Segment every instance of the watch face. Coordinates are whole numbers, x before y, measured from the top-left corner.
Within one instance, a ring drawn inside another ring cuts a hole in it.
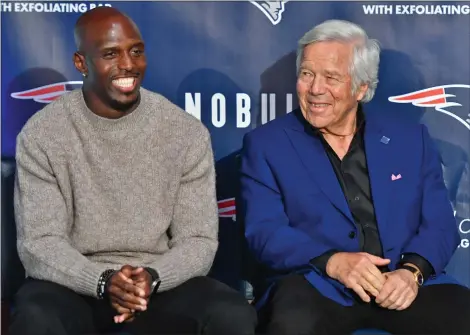
[[[153,281],[151,285],[151,290],[153,290],[157,284],[157,281]]]
[[[160,282],[160,280],[156,280],[154,281],[153,281],[150,288],[152,294],[156,289],[158,289]]]
[[[422,275],[420,274],[418,274],[416,280],[417,278],[417,281],[420,286],[423,285],[424,279]]]

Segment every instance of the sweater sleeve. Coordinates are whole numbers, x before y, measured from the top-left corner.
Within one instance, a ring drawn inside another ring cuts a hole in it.
[[[159,291],[169,290],[196,276],[203,276],[208,273],[212,265],[218,245],[218,217],[215,182],[215,168],[212,148],[209,133],[205,130],[203,138],[193,142],[187,152],[185,160],[185,166],[173,210],[173,216],[169,231],[170,239],[169,244],[170,250],[149,266],[158,271],[161,281]]]
[[[22,132],[17,139],[17,151],[16,155],[17,167],[14,198],[18,242],[17,243],[19,256],[25,268],[27,275],[34,278],[53,282],[69,288],[81,294],[96,297],[96,291],[99,277],[105,269],[103,265],[93,263],[72,246],[68,234],[72,228],[73,222],[73,215],[70,209],[67,209],[66,203],[49,162],[49,157],[37,142]]]

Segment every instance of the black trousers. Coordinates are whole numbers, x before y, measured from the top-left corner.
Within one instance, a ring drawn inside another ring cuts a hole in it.
[[[323,296],[301,275],[293,275],[282,278],[272,293],[266,305],[259,310],[259,319],[260,323],[259,332],[264,334],[313,335],[336,334],[350,334],[359,329],[370,328],[379,329],[394,334],[470,334],[470,290],[462,286],[456,285],[439,285],[427,286],[420,288],[418,296],[409,308],[402,311],[389,310],[380,307],[374,303],[359,302],[352,306],[343,306]]]
[[[132,322],[119,324],[115,324],[113,318],[117,314],[108,301],[79,295],[71,290],[54,283],[30,279],[21,287],[16,296],[9,335],[63,335],[116,334],[197,334],[218,335],[222,334],[251,335],[255,333],[257,319],[256,310],[247,302],[243,296],[226,285],[208,277],[196,277],[174,289],[156,294],[152,296],[147,310],[138,315]]]

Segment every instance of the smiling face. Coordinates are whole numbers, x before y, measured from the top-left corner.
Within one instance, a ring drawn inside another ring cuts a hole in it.
[[[367,85],[361,85],[353,95],[352,90],[352,79],[350,73],[350,69],[353,53],[353,43],[343,43],[332,41],[326,41],[324,42],[316,42],[305,47],[300,65],[297,83],[297,91],[300,108],[306,120],[316,128],[334,128],[349,121],[354,122],[355,112],[357,109],[358,103],[363,97],[367,89]]]
[[[79,51],[75,56],[75,65],[79,71],[86,74],[84,82],[84,90],[92,92],[91,97],[99,99],[102,104],[116,110],[127,111],[139,102],[139,91],[146,69],[146,59],[144,51],[144,42],[135,24],[124,15],[111,12],[112,14],[92,20],[84,24],[80,33],[81,43]]]

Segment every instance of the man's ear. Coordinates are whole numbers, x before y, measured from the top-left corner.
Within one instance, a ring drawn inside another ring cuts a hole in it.
[[[88,71],[86,63],[85,56],[77,51],[77,52],[74,53],[73,60],[75,66],[78,71],[85,77],[88,75]]]
[[[364,97],[368,89],[368,85],[366,84],[362,84],[359,88],[357,92],[356,100],[359,101],[361,101]]]

